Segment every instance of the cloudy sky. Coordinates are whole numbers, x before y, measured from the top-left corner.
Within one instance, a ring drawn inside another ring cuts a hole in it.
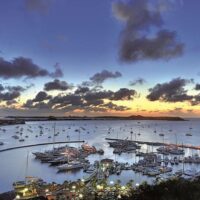
[[[199,12],[200,3],[195,0],[85,0],[8,0],[0,2],[0,116],[15,115],[97,115],[121,115],[125,116],[136,114],[158,116],[175,116],[198,117],[200,113],[200,30]]]

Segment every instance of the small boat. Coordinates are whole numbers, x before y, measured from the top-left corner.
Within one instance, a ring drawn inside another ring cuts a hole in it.
[[[77,161],[76,163],[75,161],[67,164],[65,164],[61,165],[57,167],[59,172],[63,171],[74,170],[83,168],[83,164]]]
[[[175,163],[175,162],[172,158],[170,161],[171,166],[172,165],[176,164]]]
[[[67,163],[69,162],[69,159],[66,157],[60,157],[56,158],[52,160],[48,161],[48,164],[49,162],[51,166],[55,166]]]
[[[189,133],[184,134],[187,136],[193,136],[191,135],[193,134]]]
[[[109,170],[106,170],[104,174],[105,178],[108,178],[110,173],[109,174]]]
[[[97,169],[93,166],[95,165],[92,165],[90,166],[86,169],[83,171],[86,173],[92,173]]]
[[[175,165],[178,165],[179,163],[179,159],[176,157],[174,157],[174,161]]]
[[[121,173],[121,170],[120,165],[118,168],[117,166],[116,173],[118,175],[122,174]]]
[[[12,138],[17,139],[19,139],[19,136],[15,135],[13,135]]]
[[[101,155],[105,154],[104,153],[104,150],[103,149],[99,149],[97,152]]]
[[[118,148],[115,148],[113,152],[115,154],[116,154],[120,155],[122,152],[122,150]]]
[[[194,169],[192,170],[186,170],[184,171],[184,175],[191,176],[196,176],[194,175],[198,172]]]

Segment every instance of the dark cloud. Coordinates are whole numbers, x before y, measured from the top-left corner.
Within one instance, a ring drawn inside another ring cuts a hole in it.
[[[124,111],[129,110],[131,109],[125,106],[119,106],[111,102],[110,102],[108,103],[107,103],[103,105],[106,109],[107,111],[107,109],[111,110],[120,111]]]
[[[124,106],[119,106],[111,102],[105,104],[105,100],[129,100],[133,99],[134,95],[136,94],[136,90],[130,90],[125,88],[121,88],[121,89],[115,92],[108,90],[99,91],[93,90],[89,90],[84,88],[78,88],[79,91],[77,93],[77,89],[74,93],[65,94],[67,95],[60,94],[56,96],[52,97],[49,97],[46,93],[42,92],[38,93],[35,98],[36,99],[30,100],[30,99],[22,106],[25,108],[35,108],[33,109],[45,107],[44,108],[48,108],[52,110],[61,110],[65,112],[73,111],[77,109],[83,110],[89,112],[89,111],[94,112],[106,112],[107,110],[124,111],[129,109],[128,107]],[[47,102],[43,102],[43,100],[47,100]],[[39,103],[34,103],[37,102]]]
[[[156,8],[153,9],[155,6],[150,6],[148,0],[131,0],[127,2],[121,0],[114,3],[112,7],[114,15],[118,20],[122,21],[125,25],[124,29],[121,34],[120,47],[120,60],[127,62],[135,62],[141,60],[150,60],[165,59],[167,60],[179,56],[183,53],[184,46],[183,43],[177,42],[176,32],[162,29],[163,21],[160,10]],[[152,28],[156,28],[158,32],[155,32],[153,37],[152,34]]]
[[[100,99],[88,99],[84,104],[84,106],[96,106],[103,105],[104,104],[104,100]]]
[[[149,93],[150,92],[147,96],[147,100],[148,99],[151,101],[157,101],[157,100],[165,102],[178,102],[189,101],[193,99],[193,96],[187,94],[187,90],[184,89],[184,88],[187,84],[191,82],[191,80],[190,80],[178,78],[171,80],[171,81],[166,83],[160,84],[155,85],[154,87],[149,89]]]
[[[101,91],[96,91],[98,92],[94,91],[95,92],[91,91],[91,92],[84,95],[84,99],[87,101],[90,101],[100,99],[109,99],[113,96],[114,92],[109,90],[105,90]]]
[[[13,100],[19,97],[20,96],[20,92],[18,91],[12,91],[8,92],[0,93],[0,101],[8,101]]]
[[[6,105],[9,106],[11,106],[17,103],[17,101],[15,100],[8,100],[7,102],[6,100]]]
[[[27,10],[41,13],[45,13],[49,10],[51,2],[51,0],[23,0],[25,1],[25,5],[27,9]]]
[[[57,79],[54,80],[54,81],[46,83],[44,86],[44,90],[48,91],[55,90],[65,91],[71,89],[72,89],[73,86],[64,81],[61,81]]]
[[[1,83],[0,85],[0,102],[3,101],[5,101],[7,105],[9,105],[13,104],[14,101],[15,103],[15,98],[16,100],[19,96],[20,98],[21,92],[22,92],[26,90],[26,89],[20,86],[3,86]]]
[[[191,102],[192,105],[195,106],[200,104],[200,94],[197,94],[197,96],[196,94]]]
[[[39,91],[33,100],[33,102],[39,102],[50,99],[52,97],[46,93],[47,92],[41,91],[40,92]]]
[[[3,85],[1,83],[0,85],[0,92],[4,90],[5,89]]]
[[[196,84],[195,86],[195,90],[200,90],[200,84]]]
[[[24,103],[22,107],[27,108],[31,108],[33,105],[33,101],[30,99],[29,99],[25,102],[27,103]]]
[[[8,89],[6,90],[13,92],[11,91],[15,91],[22,92],[26,90],[26,89],[20,86],[6,86],[5,89]]]
[[[126,88],[122,88],[117,91],[113,93],[113,95],[108,99],[113,100],[117,100],[115,101],[120,100],[132,100],[137,94],[138,93],[134,90],[131,90]]]
[[[26,88],[27,89],[29,89],[35,86],[32,82],[31,84],[27,85]]]
[[[42,101],[49,100],[53,97],[52,96],[47,94],[46,92],[42,91],[41,91],[37,93],[34,99],[29,99],[25,102],[27,103],[24,103],[22,107],[27,108],[39,108],[37,109],[41,108],[41,105],[46,108],[49,107],[47,108],[51,109],[51,106],[49,106],[49,102],[47,103],[46,103]]]
[[[106,80],[112,78],[117,78],[121,76],[121,73],[117,72],[112,72],[105,70],[101,72],[96,74],[90,78],[90,81],[86,81],[76,87],[76,90],[71,90],[67,93],[61,93],[55,96],[49,96],[46,92],[42,91],[38,93],[34,99],[29,99],[22,107],[28,109],[44,109],[57,112],[57,111],[62,112],[73,112],[77,110],[81,110],[83,112],[99,112],[116,111],[123,111],[131,109],[125,106],[121,106],[116,104],[110,101],[131,100],[135,97],[137,93],[135,90],[131,90],[126,88],[122,88],[117,91],[105,90],[101,84]],[[53,81],[49,82],[44,85],[44,90],[47,91],[56,90],[65,91],[72,88],[72,86],[66,82],[56,79]]]
[[[97,102],[102,104],[104,99],[113,100],[117,101],[120,100],[131,100],[136,96],[137,92],[134,90],[130,90],[126,88],[122,88],[115,92],[114,92],[110,90],[106,90],[95,92],[92,91],[84,95],[83,98],[87,103],[88,104],[93,104],[93,102]]]
[[[59,63],[57,63],[53,66],[55,67],[55,72],[51,73],[51,76],[54,77],[52,78],[63,77],[63,72],[62,71]]]
[[[83,87],[92,87],[93,85],[91,81],[83,81],[81,85]]]
[[[51,107],[58,108],[60,108],[72,106],[78,108],[78,107],[82,107],[84,103],[82,97],[78,95],[72,94],[68,94],[63,96],[61,95],[56,96],[49,101],[49,105],[51,105]]]
[[[138,84],[141,85],[142,85],[146,82],[143,78],[139,78],[135,80],[130,82],[130,86],[134,86]]]
[[[35,104],[34,105],[32,108],[39,109],[39,110],[42,109],[51,109],[51,106],[47,103],[43,102],[39,102]]]
[[[7,61],[2,58],[0,58],[0,77],[5,79],[14,78],[19,78],[23,77],[28,78],[42,77],[46,76],[53,77],[58,77],[62,76],[61,69],[57,66],[55,66],[56,70],[52,73],[48,71],[33,63],[33,62],[31,59],[22,57],[17,57],[19,58],[16,58],[12,61]]]
[[[102,72],[94,74],[90,79],[93,83],[98,84],[100,84],[104,82],[105,80],[113,78],[113,79],[116,78],[121,77],[122,75],[121,73],[117,71],[113,73],[113,72],[105,70],[102,71]]]
[[[42,109],[43,111],[45,109],[49,111],[49,113],[52,109],[51,105],[47,102],[48,103],[41,101],[42,102],[33,103],[33,101],[31,100],[27,100],[27,101],[23,106],[23,108],[33,109],[40,110]]]
[[[75,94],[84,94],[90,91],[89,87],[84,87],[80,86],[76,89]]]

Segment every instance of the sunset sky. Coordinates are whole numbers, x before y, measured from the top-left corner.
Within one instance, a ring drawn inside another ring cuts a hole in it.
[[[170,116],[199,117],[200,111],[200,2],[195,0],[110,0],[6,0],[0,2],[0,116],[17,115],[33,116],[55,115],[60,116],[67,115],[86,115],[90,116],[105,115],[121,115],[125,116],[139,114],[147,116]]]

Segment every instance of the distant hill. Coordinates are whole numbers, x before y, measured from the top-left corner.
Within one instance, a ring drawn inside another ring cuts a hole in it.
[[[137,116],[133,115],[129,117],[130,119],[141,120],[161,120],[176,121],[184,121],[186,120],[180,117],[176,117],[162,116],[155,117],[147,116],[135,115]]]
[[[20,120],[31,121],[44,121],[61,120],[158,120],[175,121],[184,121],[186,120],[180,117],[161,116],[156,117],[150,116],[132,115],[130,116],[123,117],[121,116],[96,116],[92,117],[84,116],[62,116],[58,117],[54,116],[43,116],[45,117],[37,116],[9,116],[8,118]]]
[[[0,121],[0,125],[6,125],[21,124],[25,124],[25,123],[24,119],[18,118],[14,118],[16,117],[12,118],[3,118],[5,119],[1,118]]]

